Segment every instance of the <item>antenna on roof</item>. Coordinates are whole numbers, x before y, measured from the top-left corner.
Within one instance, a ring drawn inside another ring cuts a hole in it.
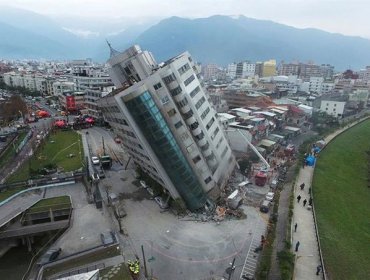
[[[116,56],[116,55],[120,54],[120,52],[114,49],[111,45],[107,39],[106,40],[106,41],[109,47],[110,51],[110,57]]]

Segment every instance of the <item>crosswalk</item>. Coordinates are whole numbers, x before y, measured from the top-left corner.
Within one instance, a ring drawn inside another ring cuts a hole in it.
[[[251,244],[248,251],[240,277],[240,279],[253,279],[257,267],[258,261],[258,252],[255,252],[256,248],[258,248],[261,244],[261,235],[265,235],[266,227],[264,223],[263,222],[259,222],[254,229]]]

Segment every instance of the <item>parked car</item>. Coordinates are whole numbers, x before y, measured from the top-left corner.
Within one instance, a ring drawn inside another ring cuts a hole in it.
[[[106,246],[110,245],[116,242],[116,238],[115,234],[111,231],[108,232],[104,233],[102,233],[100,234],[101,240],[103,245]]]
[[[99,165],[100,163],[100,161],[98,157],[97,156],[93,156],[92,155],[91,160],[94,165]]]
[[[274,192],[268,192],[265,197],[265,199],[269,201],[273,201],[274,197]]]
[[[161,209],[165,209],[169,208],[168,204],[164,201],[162,197],[158,196],[157,195],[154,199],[160,207]]]
[[[43,265],[49,262],[56,260],[60,253],[61,253],[62,249],[60,248],[53,248],[55,249],[50,249],[42,256],[40,260],[37,264],[39,265]]]
[[[260,211],[264,213],[268,213],[269,211],[271,202],[267,200],[265,200],[261,203],[260,207]]]

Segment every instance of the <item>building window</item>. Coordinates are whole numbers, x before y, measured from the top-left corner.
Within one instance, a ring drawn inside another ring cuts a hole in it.
[[[167,113],[169,117],[171,117],[175,115],[176,114],[176,110],[174,109],[172,109],[167,112]]]
[[[171,74],[163,78],[163,81],[167,84],[168,84],[176,80],[176,78],[174,74]]]
[[[208,177],[203,181],[207,184],[210,182],[212,181],[210,180],[212,180],[210,176]]]
[[[217,127],[213,134],[212,139],[214,139],[217,135],[218,134],[220,129],[218,128],[220,127]]]
[[[169,101],[169,97],[168,96],[164,96],[161,100],[162,104],[164,105],[168,103]]]
[[[186,120],[193,116],[193,111],[190,109],[189,111],[183,114],[184,121],[185,120]]]
[[[201,160],[201,158],[199,155],[197,156],[196,157],[192,159],[194,163],[195,164]]]
[[[190,129],[193,130],[197,128],[198,128],[199,124],[198,122],[195,122],[190,125]]]
[[[195,76],[193,75],[192,75],[184,81],[184,85],[187,86],[194,80],[195,80]]]
[[[180,128],[182,125],[183,127],[183,123],[180,121],[176,123],[175,126],[176,129]]]
[[[196,109],[198,110],[206,100],[204,96],[195,104]]]
[[[187,63],[185,64],[181,67],[178,69],[178,71],[180,74],[181,75],[188,71],[190,68],[189,64]]]
[[[179,108],[181,108],[188,104],[188,102],[186,98],[185,98],[180,101],[178,103]]]
[[[200,88],[198,85],[194,90],[190,92],[190,96],[193,98],[200,90]]]
[[[179,86],[174,89],[170,90],[172,96],[174,97],[181,93],[182,92],[182,88]]]
[[[157,90],[161,88],[162,88],[162,86],[160,82],[154,85],[154,89]]]
[[[201,115],[201,119],[203,120],[207,115],[210,111],[210,108],[209,107],[205,109],[205,110]]]
[[[215,120],[215,119],[213,116],[212,118],[208,123],[206,126],[206,129],[209,130],[209,129],[213,124]]]

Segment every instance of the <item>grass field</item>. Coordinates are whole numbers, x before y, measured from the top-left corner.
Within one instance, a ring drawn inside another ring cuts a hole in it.
[[[46,269],[43,274],[44,278],[60,272],[83,266],[87,266],[92,263],[100,261],[101,261],[103,264],[105,259],[108,259],[119,255],[120,251],[114,246],[113,247],[109,247],[105,248],[104,249],[97,252],[92,252],[86,255],[58,264],[57,264]]]
[[[30,177],[29,170],[31,169],[36,170],[42,168],[46,165],[50,164],[54,164],[64,169],[64,171],[73,171],[81,168],[84,158],[81,136],[73,131],[58,131],[54,134],[51,134],[48,139],[46,139],[44,144],[39,148],[31,160],[22,165],[20,169],[8,178],[7,182],[12,182],[26,180]],[[69,155],[73,155],[73,157],[69,157]]]
[[[38,202],[31,207],[30,207],[28,211],[29,213],[38,212],[41,210],[50,209],[50,208],[54,210],[61,209],[68,207],[71,205],[71,201],[69,196],[58,196],[60,197],[55,197],[51,198],[43,199]]]
[[[320,155],[316,166],[313,181],[313,194],[318,223],[318,227],[325,265],[330,279],[357,279],[369,279],[370,271],[370,191],[367,181],[370,175],[369,157],[365,152],[370,150],[370,121],[366,121],[350,129],[331,142]]]

